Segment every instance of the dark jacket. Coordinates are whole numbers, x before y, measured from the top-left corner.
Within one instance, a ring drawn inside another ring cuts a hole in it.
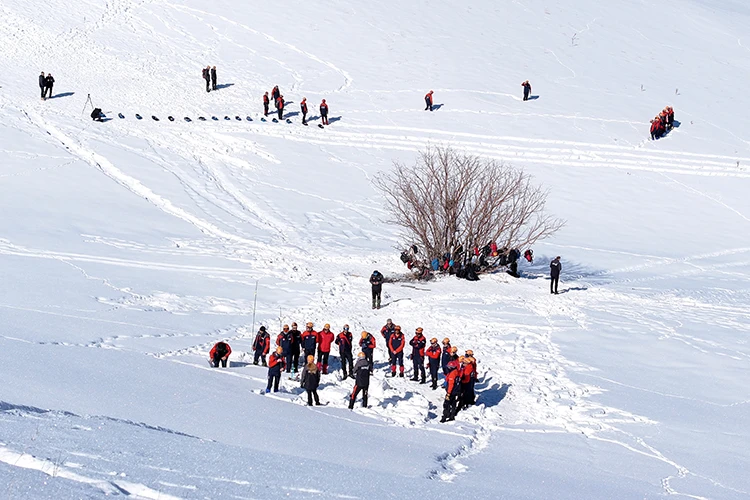
[[[367,360],[363,357],[358,357],[353,369],[355,376],[355,382],[356,386],[365,389],[369,387],[370,376],[369,365]]]
[[[301,340],[301,333],[298,329],[294,329],[289,332],[292,336],[292,341],[291,348],[293,353],[299,354],[300,350]]]
[[[335,342],[338,345],[340,354],[352,354],[352,336],[351,332],[346,331],[342,331],[337,335]]]
[[[374,337],[370,333],[365,339],[360,338],[359,344],[363,352],[370,354],[372,353],[376,346],[376,342]]]
[[[44,88],[45,86],[45,81],[46,79],[44,75],[40,74],[39,77],[39,86],[40,88]]]
[[[301,376],[301,387],[305,389],[305,390],[314,391],[318,389],[320,381],[320,372],[315,365],[314,371],[308,370],[308,366],[309,365],[305,364]]]
[[[378,272],[379,273],[373,273],[370,278],[369,281],[371,283],[373,290],[377,291],[381,290],[384,279],[383,275],[382,274]]]
[[[45,78],[45,87],[50,88],[52,88],[55,81],[51,74],[46,76],[48,77]]]
[[[292,333],[290,331],[284,332],[282,331],[278,336],[276,341],[277,345],[282,347],[284,354],[289,353],[291,349],[293,337]]]
[[[424,352],[426,344],[426,339],[423,334],[416,334],[409,343],[412,347],[412,358],[424,358]]]
[[[207,68],[203,68],[202,73],[202,75],[203,79],[207,80],[211,79],[210,78],[209,70]]]
[[[558,259],[554,259],[550,264],[550,276],[553,278],[559,278],[562,267],[560,262]]]
[[[269,351],[270,345],[270,337],[268,333],[264,331],[259,331],[256,335],[255,339],[252,345],[253,350],[257,352],[261,352],[266,355]]]
[[[381,328],[381,333],[385,340],[386,346],[389,346],[389,343],[391,335],[395,332],[395,327],[396,325],[392,323],[389,326],[387,323]]]
[[[442,349],[441,362],[441,367],[442,365],[444,372],[445,370],[447,365],[451,360],[452,355],[451,354],[451,346],[449,343],[446,347],[445,344]]]
[[[308,110],[307,103],[305,102],[301,102],[300,107],[301,111],[303,114],[307,114]]]
[[[213,68],[210,71],[210,75],[213,82],[216,82],[217,78],[217,70]]]
[[[395,354],[402,352],[406,344],[404,335],[400,332],[395,332],[390,335],[388,346],[389,351]]]
[[[318,333],[313,330],[305,330],[302,334],[302,345],[303,349],[308,350],[314,352],[316,348],[319,341]]]

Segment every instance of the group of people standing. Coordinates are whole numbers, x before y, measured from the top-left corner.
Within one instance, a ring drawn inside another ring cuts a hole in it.
[[[39,85],[41,93],[41,99],[45,100],[52,97],[53,86],[55,81],[51,73],[47,73],[46,77],[44,72],[41,72],[39,79]]]
[[[265,393],[278,392],[282,373],[298,373],[300,356],[304,361],[299,381],[307,393],[308,405],[321,405],[317,392],[322,375],[329,375],[329,365],[332,346],[337,345],[343,380],[354,378],[354,385],[349,398],[349,408],[353,409],[360,394],[362,395],[362,406],[367,408],[370,377],[374,370],[374,352],[376,348],[376,339],[370,332],[362,331],[358,340],[359,350],[354,363],[354,339],[348,324],[336,335],[332,332],[328,323],[319,331],[315,331],[313,322],[307,322],[303,331],[298,330],[296,323],[284,325],[275,340],[276,348],[270,355],[271,337],[264,325],[259,328],[252,345],[254,353],[254,365],[261,364],[268,367],[268,382]],[[437,390],[440,369],[444,374],[446,394],[441,422],[452,420],[460,409],[475,403],[474,385],[477,377],[477,364],[472,351],[468,349],[464,356],[459,356],[456,347],[452,347],[448,338],[443,339],[442,346],[438,345],[438,338],[431,338],[428,344],[422,327],[418,327],[408,343],[412,350],[408,357],[414,366],[411,381],[427,384],[426,367],[430,374],[431,389]],[[385,343],[389,359],[389,372],[392,377],[405,377],[404,354],[407,342],[400,326],[389,319],[380,331]],[[228,358],[232,351],[228,343],[222,341],[215,344],[209,353],[213,367],[226,366]]]
[[[650,131],[652,141],[661,138],[674,128],[674,109],[670,106],[666,106],[655,118],[650,121],[651,125]]]
[[[284,96],[281,94],[278,86],[274,86],[269,97],[269,93],[265,92],[263,96],[263,100],[264,116],[268,117],[270,103],[273,102],[278,116],[278,120],[282,120],[285,105]],[[321,125],[328,125],[328,105],[323,98],[319,107],[321,121]],[[302,121],[303,125],[308,125],[307,119],[308,109],[306,98],[304,96],[300,102],[300,111],[302,115]]]

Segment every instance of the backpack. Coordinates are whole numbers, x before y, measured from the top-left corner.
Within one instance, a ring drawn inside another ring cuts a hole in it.
[[[406,251],[403,251],[400,256],[400,259],[403,263],[407,263],[409,261],[409,257]]]

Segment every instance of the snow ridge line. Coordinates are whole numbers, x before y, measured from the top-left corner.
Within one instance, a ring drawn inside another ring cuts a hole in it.
[[[459,474],[469,470],[461,461],[471,456],[479,453],[489,445],[491,434],[490,430],[486,427],[480,426],[473,434],[468,443],[462,446],[456,451],[442,455],[438,457],[438,468],[434,469],[427,474],[428,479],[438,480],[446,482],[452,482]]]

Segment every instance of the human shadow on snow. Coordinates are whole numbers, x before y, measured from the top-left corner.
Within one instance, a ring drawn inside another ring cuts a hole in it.
[[[502,385],[495,383],[490,387],[485,389],[481,389],[481,384],[477,384],[477,400],[476,404],[482,404],[486,407],[492,407],[497,405],[507,397],[507,393],[512,384],[503,383]]]
[[[66,93],[61,93],[48,97],[48,99],[53,99],[71,96],[75,94],[75,92],[64,92]]]
[[[445,105],[442,103],[438,104],[434,104],[432,108],[432,111],[436,111],[443,107]]]
[[[216,90],[227,88],[234,85],[234,83],[226,83],[224,84],[219,84],[216,86]]]

